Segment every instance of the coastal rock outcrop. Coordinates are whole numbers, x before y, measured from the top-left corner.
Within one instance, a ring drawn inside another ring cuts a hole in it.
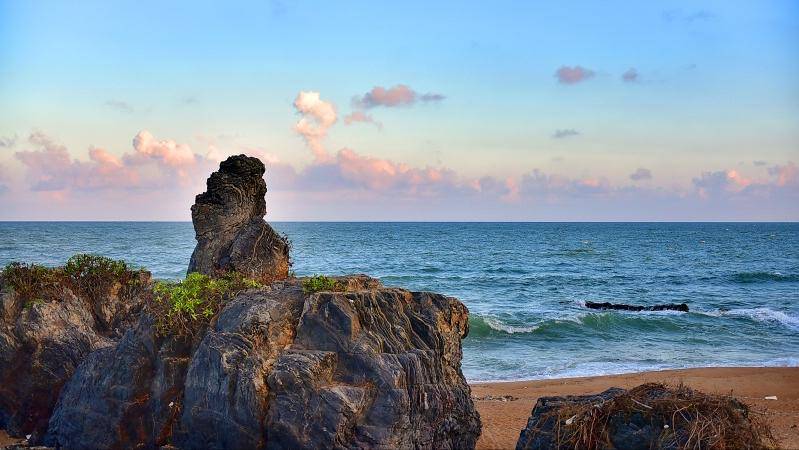
[[[94,295],[90,296],[64,281],[50,281],[47,287],[47,295],[39,291],[36,298],[26,299],[12,288],[8,279],[0,278],[0,429],[5,429],[10,435],[19,437],[31,434],[34,441],[46,431],[48,420],[62,387],[70,378],[80,363],[93,351],[111,346],[121,333],[138,320],[138,314],[144,302],[141,295],[122,295],[120,283],[112,284],[105,289],[97,285],[92,286]],[[143,285],[149,282],[149,273],[136,272],[136,285]]]
[[[259,159],[238,154],[222,162],[219,169],[208,178],[206,192],[198,195],[191,209],[197,244],[190,261],[188,271],[214,276],[222,272],[234,271],[264,282],[286,279],[290,265],[288,240],[278,234],[263,219],[266,213],[265,196],[267,189],[263,176],[266,168]]]
[[[301,280],[278,281],[265,288],[246,290],[227,303],[209,328],[191,340],[158,336],[148,315],[115,346],[96,351],[85,361],[65,387],[51,420],[45,444],[73,449],[170,446],[181,448],[259,448],[278,449],[315,448],[452,449],[473,448],[480,433],[480,421],[461,370],[461,340],[468,332],[468,310],[453,297],[381,287],[378,281],[362,275],[337,279],[338,291],[304,292]]]

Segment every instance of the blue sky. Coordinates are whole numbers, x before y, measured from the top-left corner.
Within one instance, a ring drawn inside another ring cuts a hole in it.
[[[210,170],[226,155],[245,152],[266,160],[270,218],[288,220],[799,220],[797,166],[799,151],[799,2],[787,2],[399,2],[132,2],[0,2],[0,219],[93,219],[188,220],[188,207]],[[308,137],[295,125],[304,118],[314,127],[324,154],[313,153]],[[336,119],[323,125],[317,112],[329,104]],[[370,103],[352,102],[374,92],[387,94]],[[316,101],[303,112],[295,104],[300,97]],[[349,121],[355,111],[373,122]]]

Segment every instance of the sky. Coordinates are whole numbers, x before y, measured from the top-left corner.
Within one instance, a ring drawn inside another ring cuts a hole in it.
[[[797,221],[799,210],[799,1],[629,1],[429,2],[321,1],[197,2],[0,0],[0,220],[189,220],[194,196],[204,190],[205,179],[226,156],[243,153],[260,158],[267,166],[267,220],[560,221]]]

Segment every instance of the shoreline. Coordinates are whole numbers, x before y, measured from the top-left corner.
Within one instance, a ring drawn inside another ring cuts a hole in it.
[[[733,395],[756,411],[765,413],[772,424],[775,437],[783,448],[799,448],[799,367],[704,367],[595,376],[543,379],[522,381],[470,382],[474,402],[481,416],[483,427],[476,449],[513,449],[537,399],[544,396],[596,394],[612,387],[630,388],[648,382],[662,382],[668,384],[683,384],[703,392]],[[776,395],[778,400],[765,400],[766,396]]]

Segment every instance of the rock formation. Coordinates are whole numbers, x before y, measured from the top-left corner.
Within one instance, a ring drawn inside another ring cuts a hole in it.
[[[304,294],[299,280],[272,283],[269,287],[244,291],[224,307],[215,321],[193,343],[176,337],[159,338],[147,316],[115,346],[97,351],[86,360],[65,387],[51,420],[45,444],[76,449],[171,445],[180,448],[260,448],[279,449],[316,448],[451,449],[474,448],[481,426],[460,368],[462,339],[468,332],[468,310],[455,298],[382,287],[377,281],[364,276],[340,278],[347,291]]]
[[[263,219],[266,209],[264,196],[267,190],[263,177],[265,170],[263,163],[256,158],[239,155],[230,157],[220,164],[220,168],[207,179],[207,191],[198,195],[191,209],[197,244],[191,257],[188,272],[198,272],[212,276],[224,271],[236,271],[252,278],[267,282],[287,278],[290,264],[288,241],[276,233]]]
[[[0,426],[16,434],[33,432],[30,443],[73,449],[159,448],[204,449],[240,448],[293,449],[301,448],[474,449],[482,425],[461,370],[462,340],[468,333],[468,309],[457,299],[436,294],[383,287],[378,281],[363,275],[339,277],[315,284],[288,277],[289,245],[262,220],[265,213],[263,163],[243,155],[228,158],[208,180],[208,191],[198,196],[192,214],[198,243],[188,269],[212,276],[231,270],[270,283],[230,294],[191,332],[165,329],[157,305],[163,305],[148,280],[133,284],[145,288],[120,306],[117,289],[88,302],[66,290],[57,300],[22,307],[15,294],[3,294],[0,326]],[[82,282],[79,286],[96,297],[97,284]]]
[[[613,388],[596,395],[553,397],[539,397],[525,428],[521,431],[516,450],[592,448],[627,450],[656,448],[660,449],[711,448],[727,449],[750,448],[756,449],[775,448],[774,438],[764,417],[753,414],[747,406],[730,396],[702,393],[682,385],[672,386],[656,383],[647,383],[628,390]]]
[[[0,279],[0,376],[0,428],[15,436],[33,435],[34,440],[46,431],[48,420],[64,383],[70,378],[82,360],[93,351],[112,345],[117,337],[136,321],[143,302],[141,296],[120,298],[117,285],[93,300],[77,295],[66,286],[58,286],[57,300],[48,301],[38,300],[27,304]],[[142,273],[140,283],[147,284],[150,274]]]
[[[608,302],[595,302],[587,301],[585,304],[586,308],[593,309],[597,309],[618,310],[638,312],[645,311],[664,311],[669,310],[683,312],[688,312],[689,308],[686,303],[676,304],[672,303],[666,304],[660,304],[648,306],[644,306],[623,304],[616,304]]]

